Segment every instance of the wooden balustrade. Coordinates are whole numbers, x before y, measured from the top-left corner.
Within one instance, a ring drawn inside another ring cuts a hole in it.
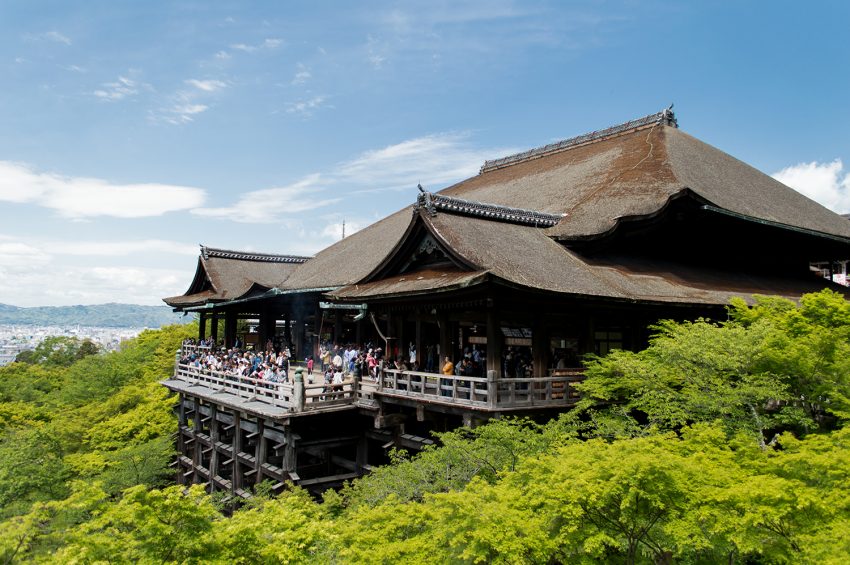
[[[255,400],[267,403],[271,405],[291,410],[295,404],[294,399],[295,395],[294,385],[287,382],[274,382],[212,370],[198,368],[192,365],[177,363],[174,378],[194,385],[202,385],[210,388],[217,392],[225,392],[236,395],[240,398],[251,401]]]
[[[212,346],[208,345],[188,344],[183,344],[181,347],[182,354],[185,355],[194,353],[195,354],[199,354],[206,355],[212,350]]]
[[[389,395],[426,399],[434,403],[463,405],[494,409],[558,406],[569,406],[578,400],[578,393],[571,384],[583,379],[580,368],[568,370],[551,370],[549,376],[525,378],[496,378],[494,371],[489,371],[487,378],[437,374],[412,371],[385,370],[378,380],[376,392]]]
[[[437,404],[465,406],[481,409],[500,410],[516,408],[571,406],[580,396],[571,384],[583,379],[581,369],[552,369],[547,377],[515,378],[497,378],[494,371],[489,371],[487,377],[460,376],[384,369],[376,382],[368,380],[360,382],[348,380],[341,384],[305,383],[297,376],[294,382],[273,382],[177,363],[174,378],[196,386],[206,386],[216,393],[227,392],[247,401],[258,401],[292,412],[306,412],[359,403],[369,405],[382,395],[422,400]]]

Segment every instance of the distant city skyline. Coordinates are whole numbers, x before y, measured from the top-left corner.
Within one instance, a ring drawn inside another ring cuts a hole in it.
[[[850,6],[837,1],[811,6],[793,2],[754,3],[445,1],[243,5],[192,1],[123,3],[100,0],[62,3],[12,0],[0,7],[0,181],[0,302],[23,307],[109,303],[162,304],[159,298],[183,293],[193,277],[199,245],[274,253],[313,254],[346,235],[414,201],[418,182],[433,191],[475,174],[484,161],[659,111],[673,101],[681,129],[775,177],[835,211],[850,212],[850,178],[843,162],[850,159],[846,26]]]

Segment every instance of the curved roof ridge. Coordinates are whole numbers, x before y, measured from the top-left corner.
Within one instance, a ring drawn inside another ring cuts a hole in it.
[[[312,258],[310,257],[292,255],[251,252],[247,252],[214,248],[201,245],[201,254],[204,259],[217,258],[278,263],[303,263]]]
[[[485,161],[480,170],[479,174],[502,168],[562,151],[581,145],[598,141],[629,131],[660,124],[672,126],[677,128],[678,124],[671,106],[659,112],[603,129],[594,131],[522,152],[496,159]]]
[[[492,220],[541,227],[551,227],[559,223],[567,214],[554,214],[527,209],[494,204],[431,193],[422,190],[420,185],[421,192],[418,197],[415,210],[422,208],[428,211],[429,215],[433,216],[440,210],[452,213],[474,216]]]

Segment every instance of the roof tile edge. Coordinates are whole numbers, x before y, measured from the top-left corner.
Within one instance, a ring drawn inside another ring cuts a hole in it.
[[[581,145],[598,141],[635,129],[662,124],[678,128],[678,124],[671,106],[659,112],[626,122],[604,129],[591,132],[504,157],[485,161],[478,174],[481,174],[531,160],[562,151]]]
[[[261,262],[284,263],[292,263],[299,264],[307,262],[311,257],[288,255],[261,253],[255,253],[221,249],[207,247],[202,245],[201,248],[201,254],[204,259],[215,258],[220,258]]]
[[[447,196],[432,193],[422,190],[420,185],[421,192],[414,207],[414,212],[423,209],[431,216],[435,216],[438,210],[456,214],[473,216],[495,221],[499,221],[546,228],[554,226],[564,218],[567,214],[553,214],[520,208],[516,208]]]

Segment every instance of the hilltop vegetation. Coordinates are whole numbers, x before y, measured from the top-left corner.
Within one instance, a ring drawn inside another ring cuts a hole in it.
[[[580,407],[543,426],[526,420],[500,420],[473,430],[463,429],[439,435],[440,444],[412,457],[396,451],[393,462],[318,503],[296,487],[273,499],[260,493],[246,505],[223,515],[217,499],[196,488],[168,486],[173,418],[168,397],[156,381],[170,372],[175,348],[196,328],[174,327],[144,334],[119,353],[86,356],[66,366],[16,363],[0,372],[0,560],[43,562],[392,563],[845,563],[850,551],[850,428],[850,306],[838,295],[827,291],[804,297],[800,305],[777,299],[763,299],[754,307],[733,303],[728,322],[659,323],[649,349],[639,353],[619,352],[589,362]]]
[[[23,308],[0,304],[0,324],[11,325],[55,326],[70,326],[77,325],[99,327],[139,327],[155,328],[191,320],[173,312],[168,306],[150,306],[110,303],[98,305],[55,307],[37,307]]]

